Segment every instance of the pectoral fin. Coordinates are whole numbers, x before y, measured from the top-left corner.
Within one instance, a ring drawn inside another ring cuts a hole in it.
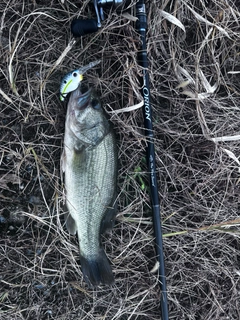
[[[110,230],[114,227],[115,219],[117,212],[117,207],[116,203],[113,207],[108,209],[106,213],[101,222],[100,233],[103,234]]]
[[[66,227],[69,233],[73,235],[75,235],[77,231],[77,226],[75,221],[69,213],[66,213],[65,216],[65,221]]]

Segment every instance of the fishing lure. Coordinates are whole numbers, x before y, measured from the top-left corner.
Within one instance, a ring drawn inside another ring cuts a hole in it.
[[[77,89],[80,83],[83,79],[83,74],[90,69],[97,65],[102,61],[100,60],[96,60],[98,61],[91,62],[87,65],[73,71],[65,75],[61,82],[60,89],[60,99],[62,102],[66,98],[67,94]]]

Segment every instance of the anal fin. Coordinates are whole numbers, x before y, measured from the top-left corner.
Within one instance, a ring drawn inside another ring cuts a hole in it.
[[[116,203],[113,207],[108,209],[103,217],[101,222],[100,233],[103,234],[108,231],[112,230],[113,226],[114,228],[115,219],[117,212],[117,207]]]

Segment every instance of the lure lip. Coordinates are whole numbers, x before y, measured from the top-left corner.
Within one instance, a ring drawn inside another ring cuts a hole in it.
[[[101,60],[97,60],[95,61],[89,63],[89,64],[72,71],[65,75],[61,82],[60,89],[60,101],[64,101],[65,97],[66,99],[67,94],[77,89],[80,83],[83,79],[83,74],[87,72],[90,69],[97,65],[101,62]],[[77,75],[79,75],[79,79],[76,83],[76,87],[74,87],[69,91],[67,91],[67,90],[72,82],[73,81],[73,77],[75,77],[75,72],[77,77]]]
[[[79,73],[83,75],[87,71],[92,68],[99,64],[100,64],[101,60],[98,60],[94,61],[89,63],[89,64],[79,68],[78,71]]]

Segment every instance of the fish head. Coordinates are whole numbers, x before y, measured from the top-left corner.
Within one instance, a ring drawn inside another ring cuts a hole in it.
[[[67,117],[68,125],[72,133],[76,138],[78,142],[89,146],[94,146],[98,144],[105,136],[109,131],[109,124],[104,113],[100,100],[97,96],[92,89],[90,89],[83,93],[80,85],[71,95],[68,104],[68,113]]]

